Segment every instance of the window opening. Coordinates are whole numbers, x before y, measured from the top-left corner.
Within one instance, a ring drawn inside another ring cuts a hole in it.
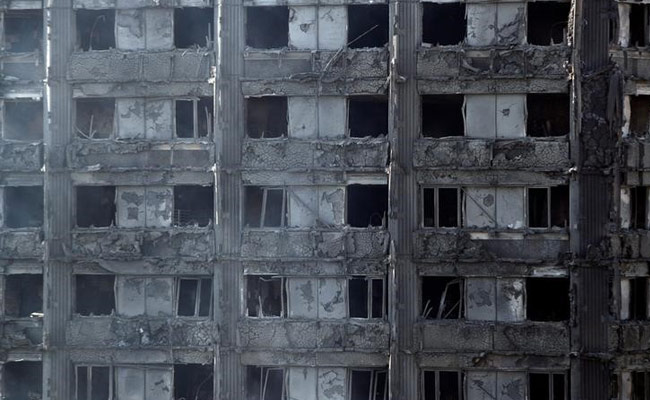
[[[647,208],[648,202],[648,188],[643,186],[630,188],[630,204],[631,218],[630,220],[632,229],[648,229],[648,212]]]
[[[388,101],[386,96],[351,96],[348,101],[348,127],[350,137],[380,137],[388,134]]]
[[[213,400],[213,365],[189,364],[174,364],[174,399],[201,400]]]
[[[111,315],[115,309],[115,275],[76,275],[76,313],[85,316],[90,316]]]
[[[461,198],[462,194],[460,188],[422,188],[423,208],[423,221],[424,227],[438,227],[445,228],[461,226]]]
[[[565,400],[567,397],[567,393],[566,374],[562,373],[543,373],[529,373],[528,376],[530,400]]]
[[[31,52],[41,50],[41,43],[43,36],[43,14],[41,10],[9,10],[4,12],[4,46],[6,51],[15,53],[20,52]]]
[[[17,101],[4,101],[4,138],[9,140],[30,141],[39,141],[43,139],[43,106],[42,101],[34,101],[21,100]]]
[[[643,137],[648,134],[650,122],[650,96],[638,95],[640,96],[629,96],[630,102],[630,116],[629,127],[630,131],[634,136]]]
[[[648,319],[647,308],[648,310],[648,295],[647,290],[648,282],[647,277],[635,277],[628,279],[629,283],[629,293],[628,316],[627,320],[644,320]]]
[[[82,51],[107,50],[115,47],[115,10],[94,10],[80,9],[76,11],[77,39],[78,45]]]
[[[432,371],[423,371],[423,386],[424,400],[462,400],[463,396],[462,386],[464,377],[462,373],[458,371]]]
[[[569,17],[570,4],[557,2],[528,2],[528,16],[527,20],[528,28],[527,35],[528,39],[528,43],[535,45],[548,45],[564,43],[566,38],[568,15]]]
[[[110,400],[112,395],[111,390],[111,384],[113,381],[112,372],[112,368],[108,366],[76,366],[76,400]]]
[[[210,48],[212,43],[214,10],[210,8],[184,7],[186,8],[174,8],[174,44],[176,48],[183,49],[197,47]]]
[[[255,186],[247,186],[245,189],[245,208],[244,212],[245,226],[256,228],[273,227],[284,227],[286,224],[286,192],[284,188],[263,187]]]
[[[246,7],[246,45],[253,48],[264,49],[282,48],[288,46],[289,40],[289,9],[285,6],[257,6],[253,7]]]
[[[5,298],[4,311],[6,316],[19,318],[32,317],[42,315],[43,311],[43,276],[40,274],[18,274],[14,275],[9,275],[5,276]]]
[[[650,398],[650,372],[646,371],[631,371],[632,389],[632,396],[630,400],[646,400]]]
[[[287,102],[287,97],[275,96],[267,96],[263,97],[251,98],[246,99],[247,119],[247,132],[249,137],[257,139],[262,138],[275,138],[287,136],[288,126],[287,111],[288,107]]]
[[[546,228],[555,227],[566,228],[569,223],[569,189],[568,184],[549,188],[528,188],[528,226],[532,228]]]
[[[116,209],[115,200],[115,186],[79,186],[76,188],[77,200],[76,208],[77,226],[82,228],[97,227],[108,227],[114,225]]]
[[[462,43],[465,38],[467,28],[466,7],[464,3],[450,3],[446,4],[430,3],[423,3],[423,22],[422,26],[423,32],[422,42],[434,45],[456,45]]]
[[[5,213],[5,227],[10,228],[30,228],[41,227],[43,224],[43,210],[44,206],[43,199],[43,186],[19,186],[15,187],[4,187]]]
[[[8,400],[13,400],[42,399],[42,363],[34,361],[20,361],[18,362],[9,362],[5,363],[3,381],[5,386],[4,397]]]
[[[106,98],[102,99],[76,99],[76,131],[79,137],[90,139],[104,139],[112,137],[114,129],[115,109],[115,99],[111,98]]]
[[[388,17],[389,18],[388,6],[381,4],[375,4],[371,5],[348,5],[348,48],[372,48],[383,47],[388,43],[389,29]]]
[[[179,278],[178,289],[177,314],[179,316],[202,317],[206,317],[210,316],[212,301],[212,278]]]
[[[349,387],[350,397],[351,400],[361,399],[380,400],[387,400],[387,370],[356,370],[354,369],[350,371],[350,383]]]
[[[366,228],[369,227],[385,227],[388,208],[388,185],[369,185],[355,184],[347,186],[347,222],[352,227]]]
[[[349,309],[349,316],[352,318],[383,318],[385,314],[385,294],[384,296],[385,287],[383,278],[375,278],[363,276],[357,276],[349,279],[348,287]]]
[[[464,279],[453,277],[438,277],[428,276],[422,278],[422,317],[426,319],[459,319],[464,318]]]
[[[451,136],[464,136],[464,126],[463,107],[464,99],[463,95],[426,95],[421,96],[422,128],[422,137],[440,138]]]
[[[570,284],[568,278],[526,278],[526,307],[527,319],[533,321],[565,321],[569,320],[570,314],[570,305],[569,298]],[[548,295],[552,293],[552,297]]]
[[[247,297],[247,316],[252,317],[286,317],[287,301],[286,282],[285,278],[271,276],[257,275],[246,275]]]
[[[528,94],[526,98],[527,104],[527,135],[533,137],[543,137],[562,136],[569,133],[570,117],[570,103],[568,94]]]
[[[286,372],[284,368],[273,367],[247,366],[246,371],[246,400],[287,400],[286,385]]]
[[[176,136],[179,138],[198,138],[211,137],[212,133],[212,98],[203,97],[205,98],[186,100],[175,100],[175,116]]]
[[[208,226],[213,218],[214,212],[214,190],[212,186],[184,185],[179,186],[174,186],[174,226],[188,226],[197,225],[201,227]]]
[[[644,47],[649,45],[649,30],[648,25],[649,21],[648,14],[648,7],[644,4],[629,4],[630,8],[629,20],[630,38],[629,44],[634,47]]]

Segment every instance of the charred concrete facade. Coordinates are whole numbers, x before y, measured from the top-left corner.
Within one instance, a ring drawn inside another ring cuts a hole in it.
[[[650,399],[650,269],[650,144],[649,3],[602,0],[386,2],[327,0],[0,0],[1,73],[0,108],[0,397],[10,400],[207,399],[285,400],[612,399]]]

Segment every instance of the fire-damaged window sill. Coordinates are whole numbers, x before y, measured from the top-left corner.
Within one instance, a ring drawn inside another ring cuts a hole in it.
[[[418,232],[424,234],[441,234],[448,235],[457,234],[462,235],[467,234],[471,240],[569,240],[569,232],[564,229],[550,229],[552,230],[542,229],[512,230],[488,230],[490,231],[453,228],[423,228]]]

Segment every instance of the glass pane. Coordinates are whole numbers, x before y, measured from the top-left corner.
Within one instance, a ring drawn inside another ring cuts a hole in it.
[[[212,279],[201,279],[201,294],[199,308],[199,316],[209,316],[210,314],[211,299],[212,287]]]
[[[182,279],[180,282],[178,302],[178,316],[195,316],[195,309],[197,292],[198,280],[192,279]]]

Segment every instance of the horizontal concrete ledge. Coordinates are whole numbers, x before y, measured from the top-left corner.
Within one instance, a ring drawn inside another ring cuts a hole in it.
[[[85,98],[89,97],[98,98],[105,98],[109,97],[122,98],[131,98],[154,97],[168,99],[178,97],[187,97],[194,98],[198,96],[208,97],[213,95],[213,91],[210,83],[206,81],[194,82],[150,82],[145,85],[137,81],[132,82],[112,83],[79,83],[73,84],[73,98]]]
[[[213,5],[213,0],[73,0],[73,8],[103,9],[116,7],[121,9],[136,8],[153,8],[157,7],[161,8],[178,7],[209,7]]]
[[[570,179],[566,171],[527,171],[518,169],[512,170],[500,170],[496,169],[482,170],[460,170],[462,169],[446,170],[421,169],[416,171],[416,177],[418,184],[427,185],[463,185],[481,187],[490,187],[497,186],[501,187],[528,186],[552,186],[568,184]]]
[[[0,6],[0,10],[11,9],[9,10],[32,9],[43,9],[43,0],[14,0],[7,3],[2,3]]]
[[[386,94],[388,87],[388,82],[386,78],[350,79],[342,79],[334,81],[319,81],[318,77],[315,76],[311,77],[284,79],[245,79],[241,80],[242,91],[244,96],[280,95],[289,96],[298,96],[337,95],[341,96],[354,95],[371,95]]]
[[[119,364],[135,364],[139,366],[150,364],[194,363],[205,364],[212,364],[214,359],[214,346],[193,348],[176,348],[156,349],[138,348],[134,346],[127,348],[111,348],[87,347],[89,348],[71,346],[67,349],[70,359],[73,363],[88,364],[104,364],[108,365]]]
[[[4,141],[0,143],[0,171],[31,172],[39,172],[43,164],[43,144],[40,142],[12,142]]]
[[[510,78],[498,79],[460,79],[448,77],[441,77],[434,79],[428,79],[422,78],[417,81],[418,91],[422,95],[431,94],[505,94],[528,93],[567,93],[569,89],[569,81],[566,79],[552,79],[536,78],[514,79]]]
[[[241,363],[244,365],[291,366],[348,367],[386,367],[389,360],[387,348],[385,352],[369,352],[339,351],[315,352],[311,350],[298,351],[293,351],[288,349],[273,351],[250,351],[246,350],[241,353]]]
[[[41,228],[35,228],[28,230],[4,230],[0,231],[0,257],[10,259],[36,259],[40,260],[43,256],[44,252],[44,246]]]
[[[175,171],[159,170],[137,170],[115,171],[79,172],[72,172],[71,175],[73,185],[115,185],[134,186],[161,185],[165,186],[182,185],[214,185],[214,173],[210,171],[211,167],[206,166],[205,171],[193,171],[179,170]]]
[[[100,259],[93,261],[79,261],[72,264],[72,274],[103,274],[110,273],[120,275],[155,276],[211,276],[215,267],[215,263],[211,261],[202,261],[173,258],[163,258],[157,259],[151,258],[146,259],[130,260],[104,260]]]
[[[423,350],[416,354],[418,365],[421,368],[442,368],[472,370],[484,370],[487,368],[516,370],[535,369],[561,370],[570,368],[570,359],[568,355],[560,356],[538,355],[533,354],[517,355],[508,355],[491,352],[480,351],[474,352],[460,351],[443,353],[439,351],[430,352]]]
[[[301,262],[283,261],[247,261],[243,262],[244,275],[267,274],[273,274],[286,277],[331,277],[357,275],[367,275],[382,276],[387,273],[388,265],[387,261],[383,259],[376,260],[354,259],[347,259],[343,261],[307,261]]]
[[[461,262],[437,263],[426,264],[418,262],[417,266],[419,274],[426,276],[452,276],[475,277],[568,277],[568,268],[560,265],[546,265],[541,263],[493,262],[483,260],[477,263]]]

